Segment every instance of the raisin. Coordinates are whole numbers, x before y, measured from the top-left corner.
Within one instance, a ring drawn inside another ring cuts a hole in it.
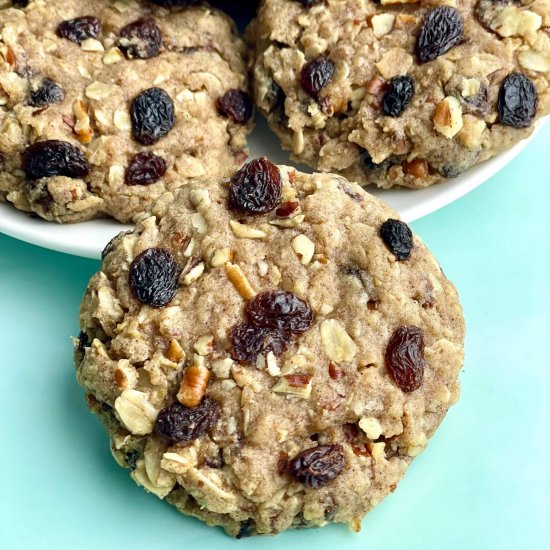
[[[169,251],[159,248],[150,248],[138,255],[131,264],[129,272],[129,285],[136,299],[142,303],[156,308],[165,307],[174,297],[178,287],[178,279],[180,270],[173,256]]]
[[[49,78],[45,78],[41,83],[39,88],[29,93],[28,104],[34,107],[44,107],[53,104],[59,104],[64,100],[65,94],[63,88]]]
[[[314,97],[317,97],[320,92],[332,81],[334,75],[335,67],[332,61],[323,56],[321,56],[305,64],[300,73],[300,82],[303,89],[309,94]]]
[[[134,449],[127,451],[124,456],[124,459],[126,463],[131,470],[135,470],[137,466],[137,462],[140,457],[140,455],[139,451],[138,451]]]
[[[91,342],[86,332],[85,332],[81,330],[78,336],[77,342],[76,349],[75,351],[80,355],[82,356],[85,352],[85,348],[89,347]]]
[[[161,157],[151,152],[140,152],[134,156],[125,171],[125,183],[128,185],[149,185],[155,183],[165,175],[167,168],[166,161]]]
[[[116,249],[120,241],[123,237],[132,233],[132,230],[126,230],[128,231],[123,231],[114,236],[107,244],[103,250],[101,255],[101,259],[104,260],[106,257],[108,255]]]
[[[274,329],[295,334],[301,334],[307,331],[311,326],[313,318],[313,313],[309,304],[290,292],[279,290],[274,291],[269,291],[259,294],[248,302],[245,308],[245,313],[249,322],[255,326]]]
[[[431,61],[444,54],[452,48],[462,41],[464,33],[464,23],[461,15],[456,8],[448,6],[441,6],[429,11],[423,20],[420,31],[417,37],[416,46],[416,54],[420,62],[426,62]]]
[[[535,117],[538,105],[538,96],[534,85],[530,79],[521,73],[510,73],[503,81],[499,92],[498,103],[498,111],[501,124],[517,128],[527,128],[532,124]]]
[[[160,411],[155,424],[155,429],[156,433],[165,437],[174,443],[185,443],[200,438],[209,432],[217,423],[221,415],[221,407],[217,401],[206,396],[197,407],[189,408],[177,402]]]
[[[425,345],[422,329],[412,325],[399,327],[392,335],[386,349],[385,356],[385,365],[389,375],[398,387],[403,391],[408,393],[418,389],[422,384],[425,365],[424,352]]]
[[[248,519],[241,523],[239,531],[237,535],[236,534],[236,539],[248,538],[254,535],[255,529],[255,523],[253,519]]]
[[[127,58],[132,59],[136,58],[143,59],[149,59],[158,55],[163,44],[162,34],[158,26],[150,19],[140,19],[125,26],[120,32],[121,40],[119,40],[119,47],[125,54]]]
[[[57,28],[57,32],[58,36],[79,44],[90,38],[96,38],[101,34],[102,28],[101,22],[97,17],[91,16],[83,16],[61,22]]]
[[[397,117],[401,115],[404,111],[413,97],[415,90],[414,80],[409,76],[396,76],[391,79],[387,90],[383,98],[383,111],[386,116]]]
[[[275,213],[278,217],[283,218],[287,218],[291,216],[295,212],[299,209],[300,203],[296,201],[289,201],[283,203],[276,209]]]
[[[273,80],[269,89],[266,94],[265,99],[267,106],[268,112],[279,111],[283,116],[286,96],[282,88]]]
[[[385,168],[388,166],[389,162],[388,160],[378,164],[374,162],[369,152],[365,149],[360,149],[360,164],[364,170],[364,171],[369,172]]]
[[[47,140],[45,141],[37,142],[29,146],[22,155],[22,167],[27,176],[32,179],[36,179],[53,176],[63,176],[71,178],[84,178],[89,172],[89,165],[88,161],[81,150],[75,146],[67,142],[59,140]]]
[[[146,90],[139,94],[133,101],[131,108],[131,116],[133,137],[139,142],[145,145],[152,145],[168,134],[175,124],[176,120],[174,106],[173,102],[169,95],[162,89],[154,87]]]
[[[321,2],[321,0],[298,0],[301,4],[308,8]]]
[[[398,261],[399,260],[405,260],[409,258],[413,247],[413,236],[411,231],[407,224],[399,220],[393,219],[389,219],[380,226],[380,235],[383,241]]]
[[[242,90],[232,89],[225,93],[218,101],[218,110],[223,114],[230,118],[234,122],[242,125],[247,123],[253,115],[253,105],[250,96]]]
[[[279,330],[247,324],[238,324],[230,332],[231,356],[235,361],[252,364],[256,362],[258,355],[263,355],[271,352],[276,356],[281,355],[285,350],[290,339],[290,335],[286,334]]]
[[[268,213],[280,203],[282,194],[282,180],[279,168],[263,156],[246,164],[231,178],[229,196],[229,207],[234,210],[245,214],[256,215]]]
[[[337,444],[333,445],[323,445],[306,450],[301,453],[291,460],[289,466],[289,470],[292,477],[297,481],[311,488],[319,488],[326,485],[337,477],[343,470],[345,466],[345,458],[343,449],[341,445]]]
[[[13,5],[17,7],[27,7],[29,2],[29,0],[12,0]]]
[[[475,115],[476,116],[482,118],[489,112],[489,96],[487,86],[481,82],[478,92],[475,95],[467,97],[463,97],[461,93],[458,97],[460,101],[464,106],[464,112]]]

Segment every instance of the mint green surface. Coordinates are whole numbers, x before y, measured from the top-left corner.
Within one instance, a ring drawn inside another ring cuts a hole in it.
[[[98,267],[97,262],[57,254],[0,235],[0,549],[210,550],[220,548],[296,550],[307,548],[318,550],[341,548],[397,550],[545,549],[550,539],[550,446],[549,439],[550,323],[550,126],[546,126],[522,155],[489,182],[456,203],[412,225],[438,258],[446,273],[459,289],[467,320],[468,333],[461,402],[452,409],[427,449],[414,463],[396,491],[365,519],[359,536],[338,525],[318,530],[285,533],[279,537],[234,541],[218,530],[179,515],[170,507],[138,488],[110,456],[107,438],[97,420],[86,410],[83,395],[74,378],[69,336],[76,333],[77,309],[88,279]]]

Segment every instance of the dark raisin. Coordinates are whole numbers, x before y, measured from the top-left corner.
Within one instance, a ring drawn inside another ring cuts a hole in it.
[[[407,224],[399,220],[393,219],[389,219],[380,226],[380,235],[383,241],[398,261],[399,260],[405,260],[409,258],[413,247],[413,236],[411,231]]]
[[[280,203],[282,194],[282,180],[279,168],[263,156],[246,164],[231,178],[229,196],[229,208],[244,214],[255,215],[268,213]]]
[[[501,124],[517,128],[527,128],[532,124],[536,114],[538,105],[538,95],[535,87],[531,80],[523,74],[519,73],[511,73],[502,81],[498,99],[498,111]]]
[[[303,89],[312,96],[315,97],[332,81],[334,75],[335,67],[332,61],[323,56],[321,56],[305,64],[300,73],[300,82]]]
[[[189,408],[177,402],[162,410],[159,414],[156,421],[155,426],[156,433],[165,437],[174,443],[185,443],[200,438],[209,432],[217,423],[221,415],[221,407],[217,401],[206,396],[197,407]]]
[[[249,322],[257,326],[274,329],[295,334],[301,334],[307,331],[311,326],[313,319],[313,313],[311,308],[307,302],[299,298],[294,294],[290,292],[279,290],[262,292],[252,299],[246,304],[245,313]]]
[[[132,132],[135,140],[145,145],[151,145],[157,142],[169,132],[175,124],[176,120],[174,106],[173,102],[169,95],[164,90],[155,87],[146,90],[139,94],[134,100],[131,107]]]
[[[71,178],[84,178],[89,172],[89,165],[88,161],[81,150],[75,146],[67,142],[59,140],[48,140],[35,143],[29,146],[22,155],[22,167],[27,176],[32,179],[36,179],[53,176],[63,176]]]
[[[166,161],[161,157],[151,152],[140,152],[134,156],[125,171],[125,183],[128,185],[149,185],[155,183],[165,175],[167,168]]]
[[[266,95],[265,100],[267,104],[269,112],[276,111],[284,111],[284,107],[286,98],[285,94],[282,88],[274,81],[272,81],[271,86]]]
[[[29,0],[12,0],[13,5],[17,7],[27,7]]]
[[[422,329],[412,325],[399,327],[392,335],[386,349],[385,356],[385,365],[389,375],[398,387],[403,391],[408,393],[418,389],[422,384],[425,365],[424,352],[425,345]]]
[[[126,463],[131,470],[135,470],[137,466],[137,462],[140,457],[140,455],[139,451],[138,451],[134,449],[127,451],[124,456],[124,459]]]
[[[291,216],[295,212],[299,209],[300,205],[299,201],[290,201],[283,203],[277,208],[275,212],[278,217],[283,218],[287,218]]]
[[[360,164],[364,170],[364,171],[369,172],[385,168],[389,163],[385,161],[378,164],[374,162],[369,152],[365,149],[360,149]]]
[[[129,272],[129,285],[136,299],[142,303],[156,308],[165,307],[174,297],[178,287],[179,268],[173,256],[169,251],[159,248],[150,248],[138,255],[131,264]]]
[[[306,7],[310,7],[314,5],[318,4],[322,1],[320,0],[298,0],[300,3]]]
[[[242,90],[232,89],[219,98],[218,104],[218,108],[220,112],[230,118],[234,122],[238,124],[246,124],[252,116],[253,112],[253,105],[250,96]]]
[[[430,10],[424,18],[416,42],[416,54],[420,62],[426,62],[431,61],[444,54],[452,48],[462,41],[464,33],[464,23],[461,15],[456,8],[448,6],[441,6],[434,9]]]
[[[339,475],[343,470],[345,466],[345,458],[343,449],[341,445],[337,444],[333,445],[323,445],[306,450],[301,453],[291,460],[289,466],[289,470],[292,477],[297,481],[309,487],[318,488],[325,486]]]
[[[163,44],[162,34],[158,26],[150,19],[139,19],[121,29],[120,34],[119,47],[125,54],[127,58],[131,59],[135,58],[144,59],[155,57],[158,55]]]
[[[383,111],[385,115],[393,117],[399,117],[404,111],[413,97],[415,90],[414,80],[409,76],[397,76],[392,78],[389,82],[388,88],[383,98]]]
[[[64,99],[65,94],[62,87],[52,80],[48,78],[45,78],[41,83],[39,88],[29,93],[28,104],[34,107],[44,107],[53,104],[60,104]]]
[[[101,259],[104,260],[106,256],[115,250],[118,245],[120,240],[125,236],[132,233],[132,230],[128,230],[119,233],[112,238],[107,244],[103,250],[101,255]]]
[[[478,92],[474,96],[464,97],[460,93],[459,100],[464,106],[464,112],[469,113],[482,118],[489,112],[489,96],[487,86],[481,82]]]
[[[101,34],[102,28],[101,22],[97,17],[91,16],[83,16],[61,22],[57,28],[57,34],[61,37],[76,43],[80,44],[84,41],[90,38],[97,38]]]
[[[236,538],[239,539],[250,537],[254,534],[255,530],[255,523],[253,519],[248,519],[245,521],[241,522],[240,528]]]
[[[276,356],[280,355],[285,351],[291,336],[278,330],[247,324],[239,324],[232,329],[230,334],[231,352],[231,356],[235,361],[252,364],[256,362],[258,355],[264,355],[271,352]]]
[[[85,348],[89,347],[91,342],[86,332],[82,331],[81,330],[78,336],[78,342],[76,346],[76,351],[79,355],[83,355],[85,351]]]

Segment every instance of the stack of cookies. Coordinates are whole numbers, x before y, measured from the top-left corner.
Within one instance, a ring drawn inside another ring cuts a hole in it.
[[[0,163],[0,199],[48,221],[66,223],[108,216],[136,226],[114,238],[104,249],[100,271],[91,279],[80,310],[81,333],[75,340],[75,366],[90,409],[98,415],[109,433],[113,455],[138,484],[186,513],[239,537],[340,522],[358,532],[363,516],[396,488],[410,463],[422,451],[458,395],[465,326],[456,291],[426,247],[395,212],[364,190],[365,186],[421,188],[444,182],[529,136],[537,119],[550,112],[550,3],[546,1],[262,0],[243,40],[221,2],[170,0],[13,0],[0,8]],[[293,158],[318,170],[310,175],[262,157],[248,162],[247,137],[252,128],[255,104]]]

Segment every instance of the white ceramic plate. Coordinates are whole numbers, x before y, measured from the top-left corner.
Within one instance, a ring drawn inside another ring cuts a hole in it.
[[[115,235],[128,227],[111,220],[103,219],[69,225],[60,225],[33,218],[15,209],[9,204],[0,203],[0,232],[33,244],[54,250],[90,258],[99,258],[106,243]],[[368,191],[385,201],[400,213],[404,221],[409,222],[416,220],[445,206],[466,194],[496,174],[518,155],[532,138],[521,142],[505,153],[473,168],[456,178],[423,190],[406,190],[402,189],[380,190],[369,187]],[[263,155],[267,156],[278,164],[291,164],[287,152],[281,150],[278,140],[270,130],[262,117],[258,117],[257,126],[249,142],[250,146],[251,158]],[[300,170],[311,171],[301,165]]]

